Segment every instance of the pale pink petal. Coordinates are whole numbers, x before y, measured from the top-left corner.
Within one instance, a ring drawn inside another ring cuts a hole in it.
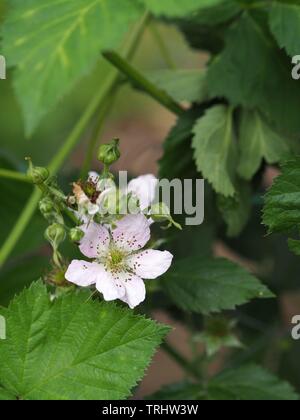
[[[125,288],[125,295],[120,298],[123,302],[127,303],[131,309],[135,308],[135,307],[145,300],[146,294],[146,290],[144,282],[141,278],[130,273],[126,273],[126,274],[121,276],[123,284]]]
[[[148,175],[144,175],[136,178],[130,181],[128,185],[128,192],[132,193],[139,199],[140,205],[141,210],[144,210],[151,205],[154,200],[156,192],[158,181],[153,175],[149,174]]]
[[[101,274],[101,266],[96,263],[91,263],[84,261],[77,260],[73,260],[69,266],[65,274],[66,280],[79,286],[86,287],[96,283],[99,270]]]
[[[102,266],[102,271],[99,273],[96,285],[97,290],[101,292],[103,296],[106,301],[111,301],[117,299],[122,299],[125,294],[125,287],[118,274],[114,274]]]
[[[147,279],[154,279],[165,273],[170,267],[172,262],[173,256],[170,252],[166,251],[162,251],[149,249],[149,250],[142,251],[134,255],[128,257],[127,262],[132,271],[142,278]]]
[[[80,243],[79,247],[83,255],[89,258],[97,258],[106,255],[109,246],[110,240],[110,236],[108,230],[103,226],[94,222],[89,223],[84,225],[79,228],[85,233],[83,238]]]
[[[150,230],[148,221],[146,217],[142,214],[136,215],[128,215],[116,223],[116,228],[112,230],[112,236],[115,243],[118,247],[128,252],[136,251],[144,247],[150,238]]]

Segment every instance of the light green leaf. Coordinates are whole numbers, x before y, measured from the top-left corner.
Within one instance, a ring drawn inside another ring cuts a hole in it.
[[[234,137],[232,115],[232,109],[221,105],[217,105],[207,111],[205,115],[198,120],[193,130],[194,136],[192,145],[194,150],[194,157],[198,169],[208,181],[212,184],[215,191],[227,197],[235,195],[234,181],[237,159],[237,149]]]
[[[86,292],[71,293],[60,298],[51,303],[45,287],[41,282],[37,282],[13,300],[8,309],[4,313],[7,324],[7,340],[0,340],[0,371],[1,385],[5,391],[21,399],[36,400],[98,400],[121,399],[128,397],[131,390],[141,378],[155,350],[168,330],[168,328],[140,316],[135,316],[131,310],[121,308],[112,303],[102,303],[90,301]]]
[[[11,0],[8,14],[3,29],[3,52],[7,59],[9,66],[15,66],[14,84],[16,92],[24,113],[26,132],[30,135],[36,128],[40,120],[75,84],[81,77],[89,72],[95,64],[100,55],[102,49],[118,47],[130,24],[136,20],[140,14],[135,2],[128,0],[68,0],[56,2],[49,0],[28,0],[24,3],[17,0]]]
[[[170,17],[178,17],[185,16],[198,10],[202,8],[205,8],[217,5],[223,2],[225,0],[190,0],[186,1],[180,0],[140,0],[147,8],[149,10],[153,13],[157,15],[162,15]]]
[[[298,400],[299,398],[291,386],[287,382],[281,381],[276,377],[262,368],[255,365],[251,365],[236,369],[229,370],[214,378],[210,382],[208,386],[208,400],[241,400],[245,401],[264,400],[272,401],[281,400]]]
[[[299,134],[300,128],[300,121],[298,111],[300,107],[300,83],[291,77],[291,63],[279,51],[273,39],[268,32],[267,22],[263,19],[257,20],[245,12],[242,17],[231,25],[226,38],[226,46],[222,53],[213,60],[208,70],[207,78],[209,95],[228,98],[232,105],[242,105],[248,108],[257,108],[278,128],[288,134]]]
[[[286,162],[282,166],[282,174],[276,178],[272,186],[265,196],[265,203],[263,211],[263,223],[269,228],[269,232],[284,232],[299,231],[300,227],[300,158],[297,157]]]
[[[240,130],[240,149],[241,151],[238,169],[240,176],[247,180],[250,180],[259,168],[262,160],[265,159],[270,164],[278,162],[289,152],[289,147],[284,138],[272,129],[257,111],[244,111],[242,116]]]
[[[167,69],[163,70],[153,71],[147,73],[147,77],[160,88],[166,91],[171,97],[177,101],[202,102],[208,99],[206,83],[206,72],[199,70],[170,70]]]
[[[202,258],[190,258],[177,261],[163,278],[163,285],[175,304],[184,310],[192,311],[197,313],[208,314],[234,308],[247,302],[255,298],[268,298],[273,297],[272,293],[253,276],[246,271],[241,267],[225,259]]]
[[[292,56],[299,55],[300,51],[300,44],[299,40],[300,36],[300,3],[296,1],[292,3],[284,2],[273,2],[269,9],[269,20],[271,29],[278,43],[281,48],[285,48],[288,54]]]

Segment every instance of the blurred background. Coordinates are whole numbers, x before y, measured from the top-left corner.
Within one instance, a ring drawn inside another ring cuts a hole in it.
[[[266,237],[265,230],[260,221],[261,202],[258,198],[258,203],[253,209],[253,216],[245,234],[234,240],[226,239],[224,231],[220,230],[219,239],[211,244],[212,231],[209,213],[203,226],[194,230],[192,244],[189,231],[184,233],[180,244],[174,245],[177,256],[208,249],[212,246],[214,254],[225,256],[239,262],[260,276],[273,290],[281,292],[279,301],[252,302],[237,312],[240,338],[249,347],[243,352],[224,350],[210,368],[211,374],[223,368],[229,352],[234,353],[233,361],[256,360],[262,362],[272,370],[277,371],[300,390],[300,343],[292,342],[289,337],[290,319],[296,313],[300,313],[299,268],[298,259],[289,253],[284,238],[276,236]],[[100,59],[98,64],[91,75],[82,80],[77,86],[44,121],[31,139],[25,138],[21,112],[12,87],[12,72],[8,71],[7,80],[0,83],[0,154],[2,165],[24,171],[26,167],[25,156],[30,156],[38,166],[46,165],[69,133],[89,101],[96,86],[101,84],[110,65]],[[164,108],[148,97],[124,83],[111,106],[98,143],[106,142],[113,138],[120,138],[122,155],[114,170],[128,170],[132,177],[147,173],[158,174],[158,162],[163,152],[162,145],[176,118]],[[193,51],[187,44],[182,35],[174,26],[155,23],[148,28],[133,61],[134,66],[145,72],[167,68],[202,69],[209,58],[207,54]],[[10,260],[0,272],[0,304],[6,305],[14,293],[23,288],[28,282],[46,272],[49,252],[43,241],[44,221],[37,216],[16,248]],[[25,204],[31,189],[25,184],[0,180],[1,206],[0,212],[1,222],[0,241],[4,241]],[[162,385],[177,382],[185,377],[178,365],[160,349],[136,394],[139,398],[157,391]],[[157,308],[151,313],[155,318],[174,327],[169,340],[187,359],[192,357],[190,344],[191,334],[184,326],[181,314],[170,308],[166,308],[162,296],[154,294],[153,299],[157,299],[153,306]],[[68,179],[79,174],[86,152],[91,133],[89,131],[64,166],[59,175],[66,189],[70,188]],[[265,186],[271,185],[272,177],[278,172],[273,168],[265,168]],[[192,321],[199,329],[204,321],[196,315]],[[167,61],[159,48],[166,48],[169,56]],[[165,40],[165,46],[159,46],[158,34]],[[98,164],[95,158],[91,169],[98,170]],[[0,17],[4,10],[0,4]],[[274,328],[279,332],[274,338]]]

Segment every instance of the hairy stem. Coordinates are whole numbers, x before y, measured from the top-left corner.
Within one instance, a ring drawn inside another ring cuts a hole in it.
[[[147,93],[154,99],[169,110],[177,115],[181,115],[185,110],[170,96],[164,91],[158,88],[155,84],[150,81],[141,73],[120,56],[120,55],[113,51],[107,51],[103,53],[104,57],[110,62],[121,72],[126,75],[133,85]]]
[[[62,147],[51,161],[48,167],[52,175],[56,174],[63,164],[65,160],[76,146],[89,123],[101,106],[105,101],[118,81],[119,74],[117,70],[112,68],[108,74],[101,88],[96,94],[83,114],[81,118],[65,141]],[[30,197],[25,207],[19,217],[15,225],[0,250],[0,267],[3,266],[29,223],[35,212],[42,195],[42,191],[35,190]],[[149,15],[145,14],[139,24],[133,32],[130,39],[124,49],[123,53],[126,58],[131,56],[136,47],[138,41],[149,19]]]

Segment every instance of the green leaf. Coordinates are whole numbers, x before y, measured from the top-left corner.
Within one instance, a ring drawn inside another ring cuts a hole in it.
[[[210,382],[208,386],[208,400],[241,400],[245,401],[264,400],[272,401],[281,400],[298,400],[299,398],[293,389],[287,382],[281,381],[276,377],[262,368],[255,365],[251,365],[236,369],[229,370],[214,378]]]
[[[171,97],[177,101],[202,102],[208,99],[206,83],[206,72],[199,70],[170,70],[167,69],[163,70],[153,71],[147,73],[147,77],[160,88],[166,91]]]
[[[299,134],[300,128],[300,121],[298,113],[300,106],[300,84],[291,78],[291,63],[278,49],[273,39],[268,32],[267,23],[264,19],[256,19],[245,12],[240,19],[231,25],[226,38],[226,46],[222,53],[213,60],[208,70],[207,78],[209,94],[212,96],[225,97],[234,105],[242,105],[248,108],[257,108],[279,129],[289,134]]]
[[[275,2],[270,6],[269,13],[269,20],[271,29],[278,43],[281,48],[285,48],[288,54],[292,56],[299,55],[300,48],[300,44],[299,40],[300,36],[300,2],[287,3],[289,2]]]
[[[178,17],[185,16],[192,13],[197,11],[202,8],[205,8],[217,5],[223,2],[225,0],[191,0],[187,1],[177,0],[140,0],[147,8],[149,10],[154,14],[159,15],[163,15],[169,17]]]
[[[265,159],[267,163],[271,164],[279,162],[289,151],[289,147],[284,138],[274,131],[261,116],[259,112],[255,111],[244,111],[242,115],[240,130],[240,147],[241,151],[238,171],[241,177],[247,180],[250,180],[259,168],[263,159]]]
[[[13,300],[9,307],[4,313],[7,325],[7,339],[0,341],[0,375],[2,387],[9,393],[21,399],[36,400],[97,400],[122,399],[130,396],[130,391],[142,377],[156,348],[164,336],[168,332],[168,328],[140,316],[135,316],[131,310],[121,308],[112,303],[101,303],[89,300],[86,292],[71,293],[51,302],[45,287],[41,282],[37,282]]]
[[[140,11],[136,6],[136,2],[129,0],[68,0],[57,2],[46,0],[28,0],[24,3],[17,0],[11,0],[9,9],[3,30],[3,52],[10,66],[16,66],[14,82],[15,89],[24,114],[26,131],[28,135],[32,134],[39,122],[75,84],[81,77],[89,73],[99,57],[102,49],[118,47],[129,26],[140,16]]]
[[[205,115],[198,120],[193,130],[194,136],[192,145],[194,150],[194,158],[198,169],[208,181],[212,184],[215,191],[227,197],[235,195],[234,180],[237,158],[237,148],[235,142],[233,129],[232,112],[231,108],[221,105],[217,105],[207,111]]]
[[[265,196],[265,203],[263,211],[263,223],[269,228],[269,232],[289,232],[300,229],[300,157],[297,157],[286,162],[282,166],[282,174],[276,178],[272,186]]]
[[[237,193],[234,197],[225,197],[221,195],[217,195],[217,202],[218,208],[221,213],[222,217],[225,222],[227,226],[227,237],[233,237],[238,236],[243,230],[246,226],[249,220],[251,212],[252,206],[252,201],[251,203],[252,195],[251,188],[248,183],[241,180],[238,180],[235,185]]]
[[[157,392],[147,397],[146,399],[151,400],[200,400],[204,393],[201,385],[187,382],[181,382],[174,384],[168,385],[164,387]]]
[[[163,278],[163,284],[165,289],[170,296],[174,303],[184,310],[205,314],[215,313],[224,310],[234,309],[236,306],[244,304],[254,298],[268,298],[273,297],[273,294],[253,276],[246,271],[241,267],[225,259],[203,258],[190,258],[177,261]]]

